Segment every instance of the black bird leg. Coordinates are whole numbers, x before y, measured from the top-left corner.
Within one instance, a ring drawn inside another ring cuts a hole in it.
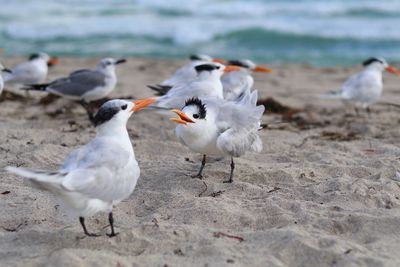
[[[83,229],[86,236],[95,237],[100,236],[99,234],[89,233],[87,230],[86,225],[85,227],[84,217],[79,217],[79,220],[81,224]]]
[[[222,182],[224,183],[232,183],[233,181],[233,175],[235,166],[234,161],[232,156],[231,159],[231,165],[230,163],[231,169],[230,176],[229,180],[226,180]]]
[[[94,115],[92,110],[91,109],[90,104],[84,101],[85,100],[80,100],[82,101],[79,101],[79,104],[84,108],[87,113],[89,119],[91,123],[95,124],[94,121]]]
[[[192,178],[197,178],[201,179],[203,178],[202,173],[203,170],[205,166],[206,162],[206,155],[203,155],[203,159],[202,160],[200,169],[197,175],[192,176]]]
[[[109,221],[111,229],[111,234],[107,234],[107,236],[111,237],[110,238],[118,235],[120,233],[115,233],[114,227],[114,223],[113,214],[111,211],[109,214]]]
[[[367,108],[366,106],[367,115],[368,113],[368,118],[371,119],[371,110],[369,106]]]

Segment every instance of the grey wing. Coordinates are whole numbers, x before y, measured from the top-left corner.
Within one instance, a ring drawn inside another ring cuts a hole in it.
[[[365,89],[365,88],[369,88],[371,85],[375,85],[375,79],[369,75],[363,72],[362,72],[355,74],[348,79],[342,86],[341,90],[343,99],[353,100],[352,99],[358,100],[362,100],[365,96],[366,93],[369,93]]]
[[[34,78],[33,76],[37,73],[36,72],[34,68],[30,62],[25,62],[18,65],[14,68],[12,69],[12,73],[8,75],[5,77],[5,81],[11,83],[31,83]]]
[[[69,77],[56,80],[48,85],[48,90],[49,92],[60,95],[65,96],[77,97],[78,98],[85,94],[85,93],[94,89],[97,87],[105,85],[105,75],[97,71],[87,70],[79,70],[71,73]]]
[[[107,201],[118,199],[118,192],[112,189],[119,187],[115,182],[115,173],[119,170],[124,169],[131,159],[129,152],[111,144],[96,140],[71,153],[67,158],[59,172],[66,174],[62,184],[65,189],[71,191],[80,193],[91,198],[95,198]]]
[[[258,152],[262,150],[262,142],[258,135],[258,132],[261,118],[264,112],[264,106],[256,106],[257,95],[257,91],[253,91],[252,93],[247,92],[238,103],[226,101],[218,105],[218,115],[216,119],[217,125],[221,133],[217,140],[217,146],[223,151],[233,156],[237,157],[242,155],[248,150]]]

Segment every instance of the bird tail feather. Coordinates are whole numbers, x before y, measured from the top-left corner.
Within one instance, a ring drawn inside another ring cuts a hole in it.
[[[21,88],[21,90],[25,90],[40,91],[45,91],[46,89],[49,85],[48,83],[46,84],[35,84],[25,85],[25,86]]]
[[[34,185],[40,189],[47,190],[53,192],[59,192],[62,190],[61,177],[65,175],[58,172],[45,171],[41,170],[35,170],[24,168],[18,168],[9,166],[5,168],[6,171],[17,175],[22,176],[30,180]]]

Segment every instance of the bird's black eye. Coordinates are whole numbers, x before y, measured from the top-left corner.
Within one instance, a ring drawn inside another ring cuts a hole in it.
[[[220,66],[216,66],[216,69],[220,69]]]
[[[122,110],[126,110],[127,108],[127,104],[126,104],[122,106],[121,107]]]
[[[199,117],[199,115],[197,114],[193,114],[193,118],[198,119]]]

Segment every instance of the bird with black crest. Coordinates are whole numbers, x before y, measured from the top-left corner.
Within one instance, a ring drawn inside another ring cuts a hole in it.
[[[254,79],[252,76],[252,72],[267,73],[271,73],[272,69],[263,66],[257,65],[252,61],[248,59],[242,59],[240,60],[229,60],[226,64],[232,65],[240,67],[240,70],[236,71],[229,72],[222,76],[221,80],[223,87],[223,96],[225,100],[231,101],[235,101],[241,98],[246,91],[252,91],[254,83]]]
[[[358,115],[358,108],[366,109],[367,112],[370,113],[370,105],[378,101],[382,95],[383,89],[383,83],[382,74],[385,70],[393,74],[400,76],[400,71],[388,64],[385,59],[377,57],[372,57],[363,62],[364,70],[354,74],[347,80],[343,84],[340,90],[331,92],[331,93],[322,95],[321,98],[328,99],[341,99],[346,104],[353,105]]]
[[[48,67],[59,63],[58,59],[50,56],[45,53],[41,52],[30,55],[29,60],[21,63],[12,68],[10,73],[4,74],[4,81],[6,86],[19,87],[26,85],[40,83],[44,82],[46,80],[48,73]]]
[[[207,63],[194,66],[193,68],[196,73],[196,78],[192,81],[186,84],[175,86],[170,89],[166,94],[157,98],[157,102],[152,107],[167,109],[176,108],[178,109],[183,108],[187,99],[193,97],[214,97],[222,99],[223,97],[223,89],[221,81],[221,76],[225,73],[240,70],[239,67],[231,65],[225,65],[218,63]]]
[[[133,101],[121,100],[111,100],[102,105],[94,117],[97,135],[87,144],[71,152],[66,158],[62,166],[57,171],[38,170],[14,167],[6,167],[6,171],[25,177],[40,189],[48,191],[55,195],[68,213],[78,217],[85,235],[90,236],[99,236],[88,231],[84,219],[99,212],[107,212],[111,230],[109,237],[117,235],[114,228],[113,206],[130,196],[134,189],[140,174],[140,171],[126,126],[128,120],[132,114],[154,102],[153,98]]]
[[[217,58],[214,58],[208,55],[202,54],[194,54],[189,57],[190,61],[184,65],[177,69],[171,77],[156,85],[148,85],[149,88],[157,92],[159,96],[166,94],[172,87],[186,84],[192,81],[197,77],[197,73],[194,68],[195,66],[204,64],[212,62],[215,62],[223,64],[225,60]]]
[[[175,109],[171,110],[178,115],[178,118],[171,118],[170,120],[178,124],[175,130],[176,135],[179,141],[193,151],[202,154],[203,158],[199,172],[193,177],[197,177],[201,179],[207,156],[223,157],[228,155],[231,159],[231,168],[229,178],[223,183],[231,183],[233,180],[235,164],[234,157],[242,157],[247,151],[260,152],[262,149],[262,142],[258,134],[260,127],[261,118],[264,112],[264,106],[257,106],[257,91],[250,92],[248,90],[243,97],[238,101],[229,101],[219,98],[189,98],[181,110]]]

